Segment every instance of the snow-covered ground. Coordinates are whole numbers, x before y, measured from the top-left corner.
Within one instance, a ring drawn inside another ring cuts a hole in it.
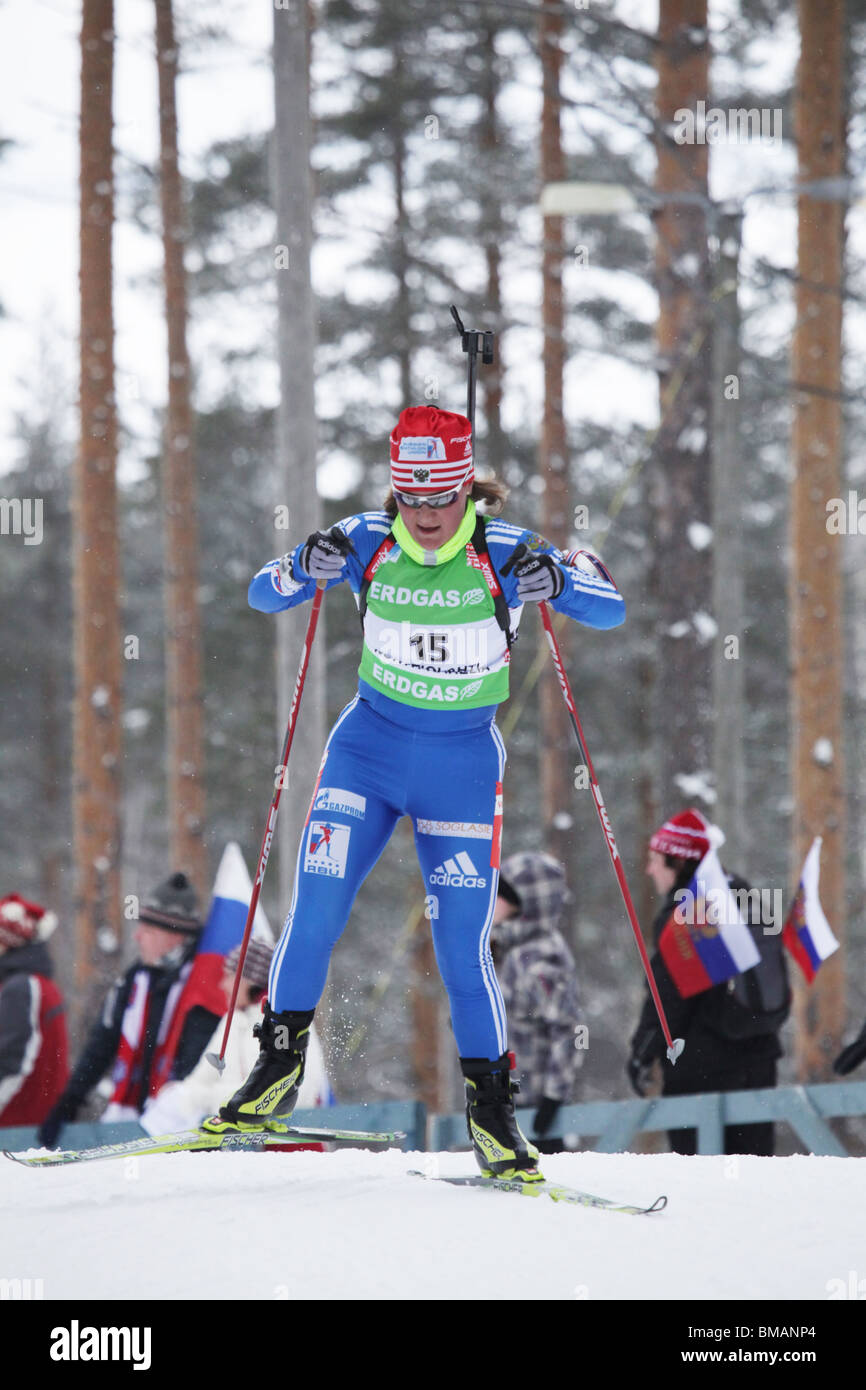
[[[337,1153],[170,1155],[35,1171],[4,1161],[0,1167],[0,1280],[40,1280],[44,1299],[439,1300],[824,1300],[866,1296],[866,1159],[711,1157],[563,1154],[544,1159],[548,1178],[631,1203],[647,1203],[663,1192],[670,1198],[665,1212],[637,1217],[428,1182],[407,1175],[412,1167],[456,1175],[475,1171],[469,1154]]]

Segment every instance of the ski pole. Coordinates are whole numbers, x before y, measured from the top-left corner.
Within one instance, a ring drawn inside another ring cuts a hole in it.
[[[667,1057],[673,1065],[684,1049],[684,1038],[672,1039],[669,1028],[640,929],[611,824],[594,770],[546,602],[542,602],[539,607],[558,680],[584,762],[588,770],[593,797],[607,846],[658,1015],[667,1047]]]
[[[311,650],[327,581],[319,579],[314,596],[289,713],[287,728],[279,766],[279,773],[267,820],[250,901],[220,1053],[207,1052],[207,1059],[221,1074],[225,1067],[225,1053],[246,954],[274,834],[279,804],[299,710]]]
[[[450,311],[461,337],[463,351],[468,354],[467,415],[471,425],[473,453],[474,448],[477,359],[480,351],[483,364],[491,364],[494,360],[494,333],[490,331],[466,330],[456,306],[452,305]]]

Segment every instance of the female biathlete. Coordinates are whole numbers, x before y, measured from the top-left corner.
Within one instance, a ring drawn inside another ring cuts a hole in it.
[[[500,483],[475,481],[469,419],[428,406],[404,410],[391,437],[391,492],[383,510],[352,515],[267,564],[250,583],[249,603],[259,611],[279,612],[311,599],[320,580],[330,587],[348,579],[358,603],[364,633],[358,693],[340,715],[327,741],[299,850],[292,903],[271,967],[268,998],[258,1033],[261,1053],[248,1079],[205,1127],[215,1131],[280,1128],[293,1111],[303,1074],[305,1052],[314,1011],[324,989],[331,952],[347,921],[358,888],[380,855],[400,816],[411,816],[438,966],[449,997],[452,1023],[466,1085],[468,1127],[481,1172],[538,1181],[538,1154],[516,1125],[504,1009],[488,944],[498,882],[505,750],[493,716],[508,694],[510,652],[524,603],[544,601],[591,628],[611,628],[624,621],[624,601],[601,566],[570,567],[559,552],[538,534],[476,512],[476,500],[499,508],[505,489]]]

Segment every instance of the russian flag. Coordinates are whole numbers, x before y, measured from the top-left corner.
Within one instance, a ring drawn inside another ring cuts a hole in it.
[[[792,906],[782,932],[783,943],[800,967],[807,981],[811,983],[822,963],[840,947],[831,929],[820,904],[818,890],[819,881],[821,837],[816,837],[806,858]]]
[[[199,1004],[220,1016],[225,1015],[226,1003],[221,984],[226,956],[242,942],[252,891],[252,882],[239,846],[236,842],[229,842],[224,850],[216,876],[209,913],[200,936],[192,970],[181,1001],[183,1012]],[[263,909],[258,904],[251,934],[273,944],[273,935]]]
[[[168,1078],[185,1020],[191,1009],[199,1005],[221,1019],[226,1015],[226,998],[221,986],[226,956],[242,942],[252,891],[252,882],[238,843],[229,842],[224,850],[216,876],[210,909],[199,939],[191,970],[172,1016],[166,1041],[160,1045],[160,1056],[155,1071],[155,1080],[160,1087]],[[260,903],[254,919],[252,933],[273,945],[273,935]]]
[[[697,866],[689,884],[674,895],[677,905],[659,935],[659,949],[666,966],[682,997],[686,998],[702,992],[759,964],[760,956],[736,897],[730,886],[715,849],[711,848]]]

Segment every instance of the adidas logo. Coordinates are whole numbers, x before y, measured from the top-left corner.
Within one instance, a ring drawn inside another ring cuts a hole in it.
[[[479,876],[477,870],[468,854],[464,851],[460,851],[455,857],[446,859],[443,864],[435,869],[429,878],[429,883],[441,886],[476,888],[483,888],[487,886],[487,880]]]

